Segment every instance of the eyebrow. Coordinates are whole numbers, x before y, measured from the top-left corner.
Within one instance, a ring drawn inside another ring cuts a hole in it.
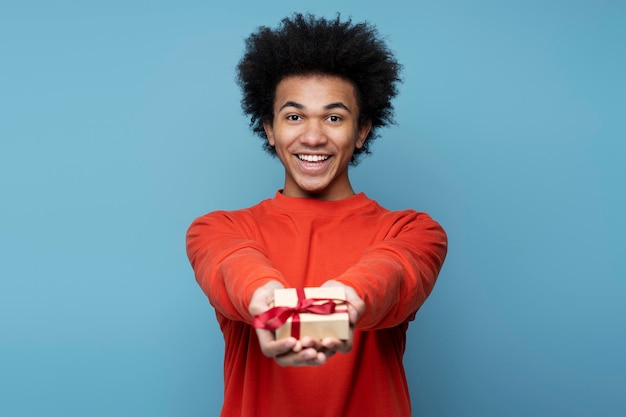
[[[344,103],[340,102],[335,102],[324,106],[325,111],[326,110],[331,110],[336,108],[340,108],[345,110],[350,113],[352,113],[352,112]],[[305,106],[297,102],[291,101],[287,101],[280,107],[279,111],[282,111],[284,108],[289,107],[293,107],[300,110],[305,109]]]

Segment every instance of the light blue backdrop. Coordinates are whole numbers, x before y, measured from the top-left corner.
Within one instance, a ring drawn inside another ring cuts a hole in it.
[[[274,25],[292,11],[309,11],[331,17],[337,11],[376,23],[405,67],[402,91],[396,102],[398,126],[383,130],[372,156],[353,171],[354,186],[392,209],[411,207],[431,213],[449,232],[450,254],[434,292],[410,328],[406,364],[416,417],[626,416],[626,301],[624,162],[626,134],[626,8],[623,1],[391,1],[245,2],[177,1],[39,2],[24,0],[0,4],[0,416],[87,416],[217,416],[222,396],[222,340],[210,306],[194,280],[184,252],[184,232],[193,218],[210,210],[243,208],[271,195],[283,184],[279,162],[263,154],[240,110],[234,71],[245,37],[260,24]]]

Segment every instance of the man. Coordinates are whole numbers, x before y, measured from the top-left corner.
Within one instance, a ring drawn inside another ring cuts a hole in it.
[[[277,29],[261,27],[247,39],[245,53],[238,66],[238,81],[243,91],[242,107],[251,117],[253,130],[264,140],[264,147],[278,157],[285,170],[284,186],[273,197],[245,210],[211,212],[195,220],[187,232],[187,252],[198,282],[212,304],[225,339],[224,396],[222,416],[330,416],[411,416],[411,407],[403,364],[407,326],[432,290],[447,251],[447,239],[442,227],[426,214],[410,210],[391,212],[352,188],[347,168],[367,152],[378,128],[392,123],[392,99],[397,93],[400,66],[372,26],[297,14],[283,20]],[[276,340],[274,332],[252,326],[254,317],[272,308],[274,289],[343,286],[349,303],[350,337],[344,341],[331,337],[318,341],[307,337]]]

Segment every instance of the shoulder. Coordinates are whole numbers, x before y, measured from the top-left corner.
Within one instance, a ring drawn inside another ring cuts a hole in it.
[[[367,198],[370,203],[368,212],[373,215],[379,216],[383,220],[386,222],[397,223],[423,223],[436,222],[429,213],[424,212],[411,208],[392,210],[385,207],[375,200]]]
[[[410,234],[421,236],[425,234],[437,236],[439,240],[448,240],[445,231],[441,224],[437,221],[428,213],[412,209],[390,210],[378,205],[379,224],[381,229],[385,231],[387,238]]]
[[[194,219],[189,227],[190,231],[196,229],[225,229],[245,231],[249,231],[256,228],[256,224],[263,218],[263,213],[267,211],[268,200],[264,200],[253,206],[234,210],[215,210],[202,215]]]

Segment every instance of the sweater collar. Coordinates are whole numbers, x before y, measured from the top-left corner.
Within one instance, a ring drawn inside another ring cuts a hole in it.
[[[298,211],[314,212],[323,215],[345,215],[346,211],[356,210],[361,208],[366,205],[373,203],[363,192],[358,193],[350,197],[340,200],[332,201],[322,200],[311,198],[305,198],[289,197],[282,194],[282,190],[278,190],[272,200],[272,204],[278,209],[291,212]]]

